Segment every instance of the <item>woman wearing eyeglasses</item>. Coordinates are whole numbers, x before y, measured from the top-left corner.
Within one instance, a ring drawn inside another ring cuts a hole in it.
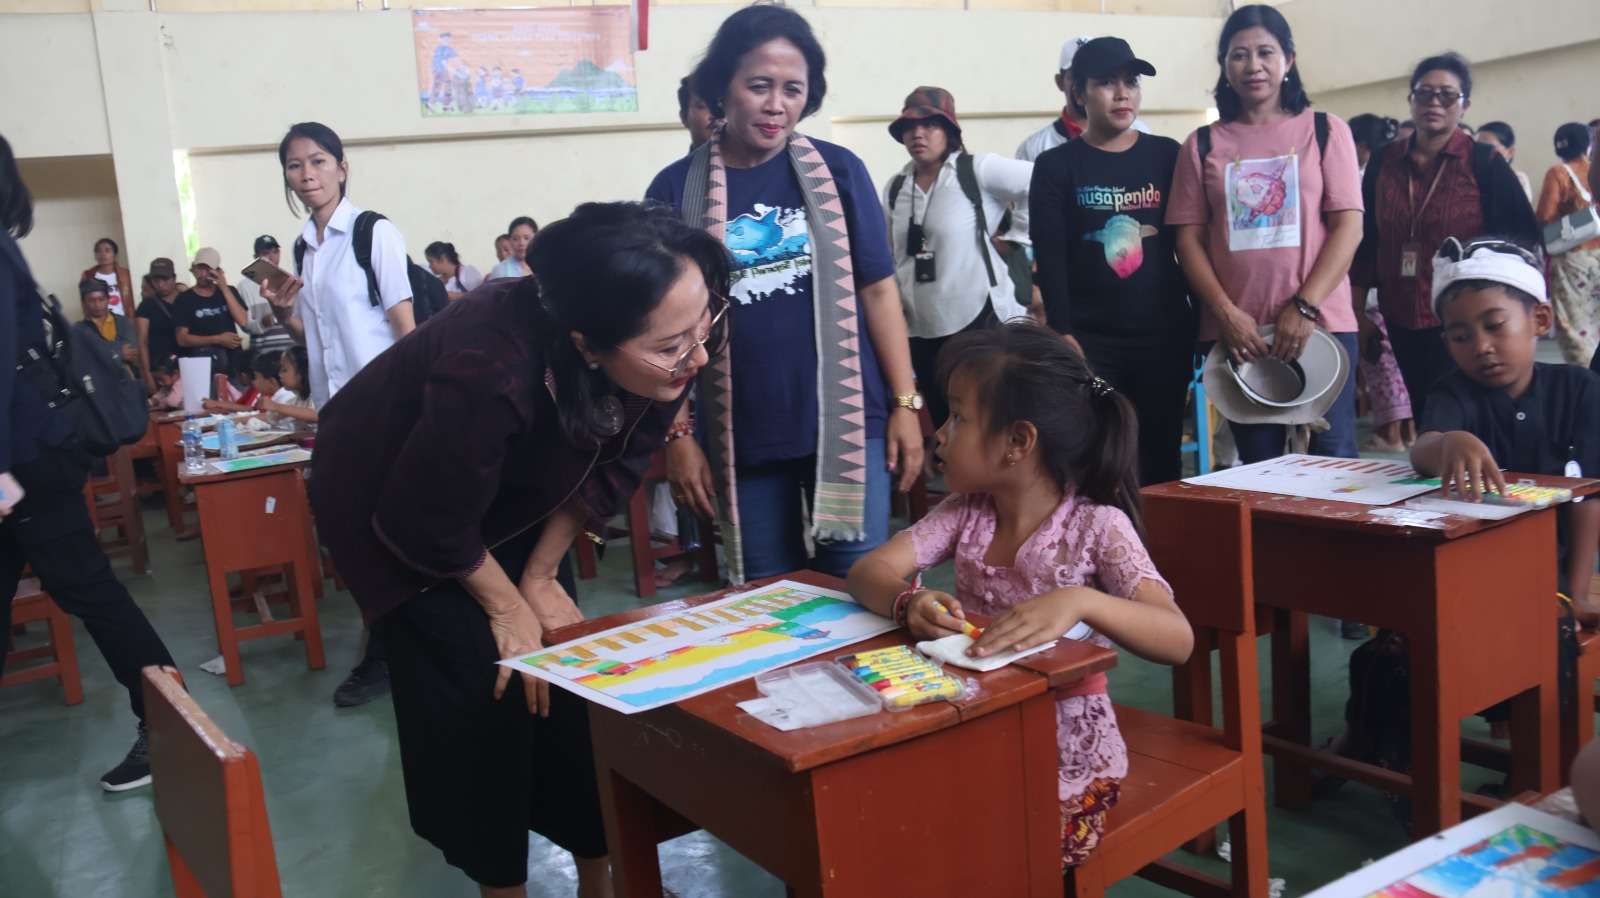
[[[1363,177],[1364,233],[1351,273],[1355,296],[1364,298],[1374,286],[1393,350],[1410,396],[1416,420],[1423,420],[1425,400],[1434,383],[1454,369],[1431,305],[1432,258],[1447,236],[1466,241],[1486,234],[1502,237],[1531,248],[1538,246],[1538,229],[1531,205],[1507,162],[1489,146],[1477,143],[1457,126],[1471,103],[1472,79],[1468,63],[1455,53],[1422,59],[1410,80],[1411,115],[1417,130],[1410,140],[1397,140],[1371,158]],[[1381,337],[1365,316],[1358,316],[1363,347],[1371,347]]]
[[[310,488],[320,534],[371,628],[386,646],[412,828],[491,896],[524,895],[530,827],[575,854],[582,896],[601,895],[609,882],[583,702],[534,678],[515,678],[495,661],[532,652],[548,641],[548,631],[581,620],[563,557],[584,526],[597,527],[633,494],[650,457],[661,448],[688,385],[726,341],[727,256],[718,240],[667,213],[628,203],[586,204],[542,232],[527,258],[540,277],[487,282],[363,368],[319,413],[319,441]]]

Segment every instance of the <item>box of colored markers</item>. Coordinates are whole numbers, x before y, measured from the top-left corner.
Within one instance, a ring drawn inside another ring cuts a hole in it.
[[[852,678],[875,692],[886,710],[902,711],[930,701],[951,700],[969,697],[975,686],[970,680],[946,672],[942,665],[906,644],[866,651],[840,657],[837,662]]]

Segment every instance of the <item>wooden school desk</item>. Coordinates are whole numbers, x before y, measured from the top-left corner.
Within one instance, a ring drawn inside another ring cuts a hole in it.
[[[1463,803],[1482,810],[1499,802],[1460,792],[1461,720],[1508,699],[1512,705],[1511,795],[1526,788],[1546,794],[1559,786],[1556,620],[1555,510],[1532,511],[1503,521],[1484,521],[1451,515],[1434,522],[1436,527],[1398,525],[1372,513],[1377,507],[1179,483],[1147,487],[1146,496],[1228,498],[1248,505],[1254,543],[1254,583],[1257,606],[1269,616],[1272,636],[1272,722],[1265,727],[1264,748],[1274,759],[1275,799],[1281,807],[1300,807],[1310,800],[1313,767],[1412,798],[1414,838],[1429,835],[1461,821]],[[1410,776],[1311,749],[1309,613],[1353,621],[1403,632],[1409,641],[1412,737]],[[1179,716],[1211,721],[1210,685],[1205,675],[1174,675]],[[1586,495],[1600,491],[1600,481],[1507,474],[1507,481],[1530,479]]]
[[[238,647],[241,641],[278,635],[297,634],[304,640],[308,666],[316,671],[326,666],[315,598],[314,579],[319,576],[311,533],[312,524],[302,471],[310,462],[299,462],[224,474],[179,472],[179,480],[195,490],[219,646],[230,687],[244,683]],[[283,567],[293,616],[241,627],[234,624],[227,574]]]
[[[657,843],[703,828],[785,882],[792,896],[949,896],[994,895],[1060,898],[1062,891],[1061,834],[1054,687],[1068,685],[1115,665],[1115,652],[1088,644],[1066,643],[1014,665],[974,676],[983,689],[973,700],[931,703],[900,713],[884,713],[783,733],[737,709],[736,703],[758,697],[751,679],[669,706],[628,716],[591,704],[590,723],[616,894],[625,898],[662,895]],[[657,614],[673,613],[718,598],[720,594],[653,606],[567,627],[549,634],[552,645]],[[816,658],[812,662],[911,641],[906,631],[898,630]],[[787,578],[842,590],[842,581],[805,571]]]
[[[157,463],[166,511],[170,526],[179,539],[188,539],[198,534],[196,528],[186,522],[185,517],[186,509],[177,472],[183,460],[182,439],[182,423],[191,415],[182,411],[172,411],[153,410],[150,414],[152,426],[156,431]]]

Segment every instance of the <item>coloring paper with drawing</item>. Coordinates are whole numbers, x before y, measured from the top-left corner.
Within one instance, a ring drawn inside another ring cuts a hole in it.
[[[1225,166],[1225,176],[1230,250],[1235,252],[1258,249],[1298,247],[1301,242],[1300,214],[1301,206],[1298,157],[1290,154],[1264,159],[1249,159],[1232,162]]]

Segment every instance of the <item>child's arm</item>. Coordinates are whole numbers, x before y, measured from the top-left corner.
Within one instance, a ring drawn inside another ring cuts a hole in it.
[[[1597,551],[1600,547],[1600,497],[1585,502],[1572,504],[1570,508],[1570,530],[1568,536],[1567,581],[1577,619],[1585,626],[1593,627],[1600,622],[1600,606],[1589,599],[1590,583],[1595,573]]]
[[[1193,634],[1188,621],[1165,588],[1151,579],[1141,580],[1129,600],[1086,587],[1066,587],[1049,592],[1017,606],[986,629],[971,653],[977,657],[1008,651],[1020,651],[1058,639],[1080,621],[1142,658],[1159,663],[1176,665],[1187,661],[1193,648]]]
[[[1487,446],[1470,432],[1458,430],[1446,432],[1425,432],[1412,447],[1410,458],[1413,467],[1424,476],[1440,476],[1444,492],[1447,496],[1453,483],[1464,498],[1479,502],[1486,491],[1505,493],[1506,484],[1499,467]]]
[[[262,397],[260,404],[260,411],[274,413],[306,423],[317,423],[318,417],[317,409],[286,404],[277,402],[268,397]]]
[[[856,562],[848,574],[848,591],[863,606],[885,617],[893,618],[893,608],[896,598],[911,587],[911,581],[918,569],[916,554],[911,531],[902,531],[889,541]],[[907,626],[913,635],[922,639],[935,639],[961,632],[958,620],[965,620],[965,616],[959,601],[945,593],[934,590],[920,590],[908,601]],[[939,611],[941,603],[949,613]]]
[[[244,412],[257,411],[255,407],[219,400],[206,399],[202,401],[202,409],[209,412]]]

